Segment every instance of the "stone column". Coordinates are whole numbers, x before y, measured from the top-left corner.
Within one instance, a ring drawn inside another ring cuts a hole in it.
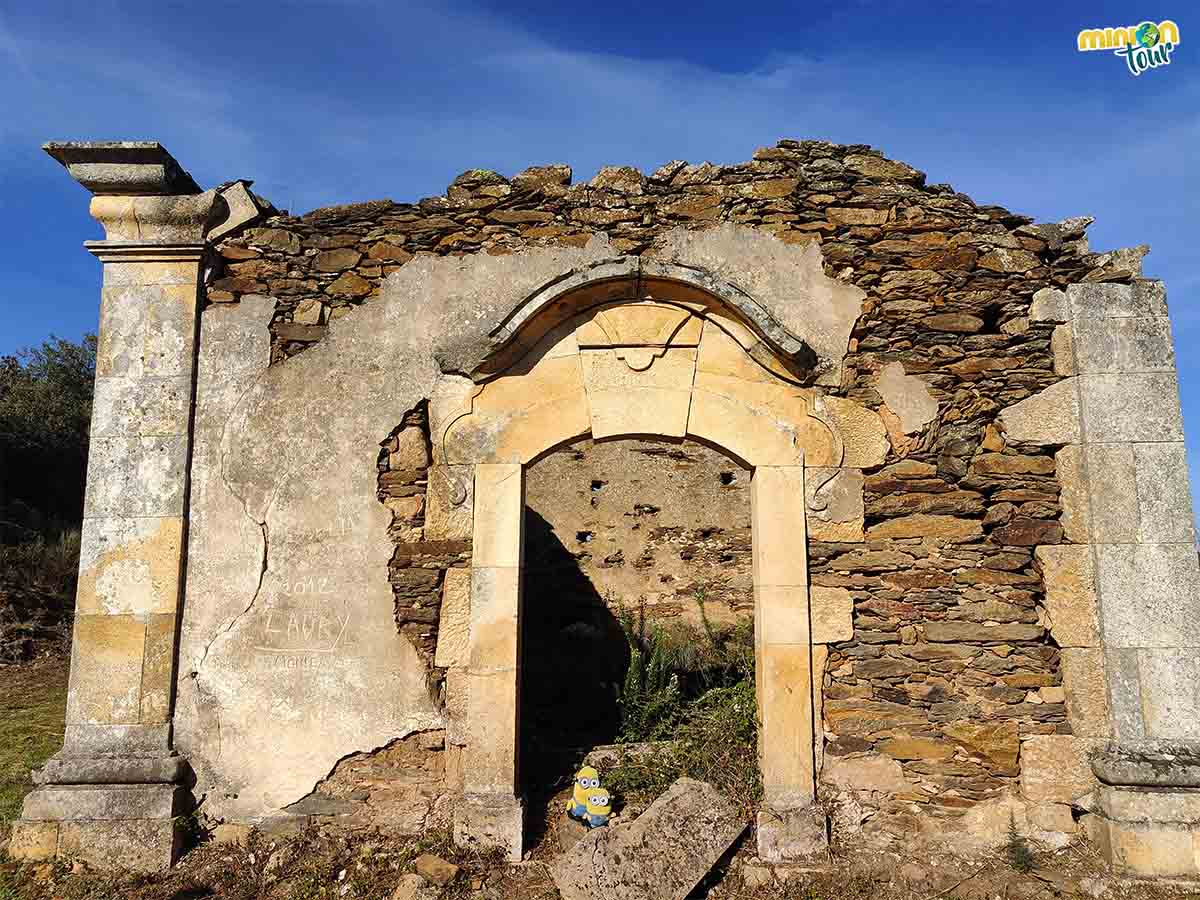
[[[179,816],[187,810],[188,792],[181,784],[187,765],[171,748],[171,721],[183,551],[186,540],[188,478],[200,270],[205,229],[217,203],[215,191],[203,193],[160,144],[148,143],[49,144],[45,149],[93,194],[90,213],[105,227],[106,239],[84,245],[104,263],[95,387],[64,747],[36,776],[41,786],[25,799],[22,819],[15,823],[11,852],[18,857],[80,856],[97,864],[156,870],[173,864],[179,848]]]
[[[1089,831],[1118,871],[1140,876],[1200,876],[1200,744],[1200,582],[1175,361],[1164,291],[1159,282],[1139,280],[1131,284],[1084,284],[1038,292],[1030,318],[1060,323],[1054,331],[1055,368],[1069,379],[1003,413],[1008,439],[1066,445],[1056,454],[1067,546],[1039,549],[1057,639],[1061,645],[1069,718],[1076,737],[1092,746],[1091,766],[1099,781],[1097,814],[1090,818]]]
[[[755,599],[756,684],[760,722],[759,755],[764,787],[764,810],[758,814],[758,850],[761,858],[774,861],[801,857],[824,845],[824,817],[812,811],[815,794],[811,631],[806,540],[804,469],[798,466],[762,466],[755,468],[751,483],[752,559]]]
[[[470,648],[467,677],[467,743],[463,754],[464,798],[455,816],[455,839],[460,845],[503,848],[511,860],[520,861],[523,849],[523,808],[518,789],[520,620],[520,589],[524,525],[524,472],[521,464],[480,464],[475,466],[472,562]]]

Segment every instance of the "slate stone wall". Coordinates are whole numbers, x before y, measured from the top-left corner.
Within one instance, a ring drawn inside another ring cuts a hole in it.
[[[885,465],[866,474],[864,542],[809,542],[811,584],[849,592],[853,605],[854,638],[830,646],[824,673],[825,789],[853,791],[863,811],[855,826],[882,835],[911,831],[1017,788],[1022,742],[1039,735],[1070,735],[1091,701],[1069,705],[1058,648],[1047,629],[1044,583],[1033,549],[1064,541],[1053,446],[1008,444],[997,423],[999,411],[1058,382],[1050,323],[1030,321],[1031,298],[1040,289],[1084,282],[1128,281],[1139,276],[1139,251],[1091,254],[1084,234],[1087,218],[1043,226],[996,206],[982,205],[863,145],[784,141],[735,166],[670,162],[647,176],[628,168],[605,168],[588,183],[572,185],[568,166],[535,167],[509,179],[484,169],[465,172],[440,196],[405,205],[384,200],[272,217],[222,242],[207,290],[207,303],[229,303],[257,293],[276,298],[271,359],[279,365],[322,339],[328,322],[372,301],[383,279],[417,255],[508,254],[543,244],[583,246],[594,233],[606,232],[622,253],[644,254],[666,229],[729,222],[752,226],[789,243],[820,242],[826,274],[867,292],[839,383],[825,389],[877,410],[888,426],[891,451]],[[380,449],[380,500],[391,509],[397,551],[391,566],[398,625],[426,658],[435,684],[438,613],[448,570],[469,565],[470,541],[435,540],[423,532],[428,483],[428,427],[421,409],[412,412]],[[1056,825],[1070,825],[1061,803]],[[885,366],[900,380],[886,382]]]

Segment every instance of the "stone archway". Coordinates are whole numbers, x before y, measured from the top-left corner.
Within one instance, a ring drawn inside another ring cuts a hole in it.
[[[882,460],[882,425],[871,411],[802,386],[786,354],[772,348],[742,310],[685,279],[661,275],[650,279],[604,278],[563,286],[509,332],[508,341],[475,374],[436,396],[430,406],[435,450],[442,465],[470,467],[474,498],[470,630],[466,669],[464,795],[455,822],[458,841],[505,848],[514,859],[521,855],[523,808],[518,789],[521,603],[525,467],[557,447],[587,435],[597,440],[639,436],[699,440],[734,456],[750,468],[757,694],[760,720],[760,757],[767,809],[759,824],[760,854],[785,857],[794,841],[810,843],[825,826],[801,815],[815,800],[814,741],[820,738],[813,714],[814,687],[807,557],[808,510],[822,508],[826,494],[858,490],[861,505],[861,468]],[[861,458],[863,428],[877,433],[871,459]],[[844,434],[854,434],[849,455]]]

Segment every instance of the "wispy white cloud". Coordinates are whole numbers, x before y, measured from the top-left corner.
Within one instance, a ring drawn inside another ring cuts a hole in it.
[[[245,176],[276,203],[296,209],[381,196],[410,199],[438,192],[461,170],[480,165],[511,173],[531,164],[565,160],[585,179],[602,164],[632,164],[648,170],[673,157],[734,163],[783,135],[872,143],[983,201],[1045,218],[1095,214],[1094,245],[1153,244],[1148,270],[1175,279],[1173,293],[1198,293],[1188,232],[1200,213],[1200,174],[1193,166],[1200,140],[1200,83],[1194,69],[1147,73],[1138,84],[1153,85],[1153,108],[1129,110],[1108,87],[1120,75],[1079,60],[1078,75],[1049,82],[1046,71],[1016,64],[1005,54],[969,59],[913,47],[841,47],[833,54],[770,53],[734,72],[679,55],[636,58],[552,42],[478,8],[362,3],[292,3],[256,29],[247,15],[193,40],[183,12],[119,7],[93,13],[82,7],[54,27],[0,17],[0,51],[15,77],[0,79],[0,106],[21,111],[0,120],[0,178],[59,178],[35,147],[48,138],[152,137],[162,140],[204,184]],[[852,12],[840,7],[831,16],[845,20]]]
[[[584,178],[605,162],[650,167],[675,156],[733,162],[782,135],[872,142],[980,198],[1044,216],[1094,210],[1135,207],[1137,197],[1120,202],[1109,186],[1124,173],[1169,165],[1173,176],[1196,182],[1184,163],[1185,147],[1195,147],[1198,117],[1164,128],[1117,128],[1102,94],[1081,84],[1062,92],[1069,104],[1027,104],[1022,96],[1038,74],[1006,70],[1003,61],[973,61],[970,82],[962,79],[960,61],[902,50],[891,57],[846,53],[833,60],[780,55],[733,74],[677,58],[636,59],[549,44],[490,14],[407,7],[404,16],[388,16],[367,2],[344,12],[363,17],[352,39],[363,44],[356,69],[320,59],[325,34],[311,34],[309,46],[268,46],[262,58],[236,51],[258,46],[264,37],[229,34],[226,47],[183,41],[166,45],[149,39],[130,22],[127,48],[106,47],[83,29],[73,38],[8,35],[13,54],[37,62],[22,84],[0,85],[0,99],[29,111],[1,125],[0,142],[27,146],[51,136],[153,136],[164,140],[193,171],[213,181],[235,176],[254,177],[278,202],[306,206],[386,194],[409,199],[438,190],[459,170],[480,164],[509,171],[553,158],[572,162]],[[414,32],[427,37],[415,59],[396,49]],[[1170,91],[1195,101],[1194,84],[1176,80]],[[1173,108],[1197,110],[1200,104],[1168,101]]]

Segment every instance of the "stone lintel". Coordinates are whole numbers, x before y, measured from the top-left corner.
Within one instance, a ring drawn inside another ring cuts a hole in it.
[[[43,145],[44,150],[67,169],[71,177],[95,195],[132,195],[151,196],[197,194],[201,193],[199,186],[166,149],[157,141],[52,141]]]

